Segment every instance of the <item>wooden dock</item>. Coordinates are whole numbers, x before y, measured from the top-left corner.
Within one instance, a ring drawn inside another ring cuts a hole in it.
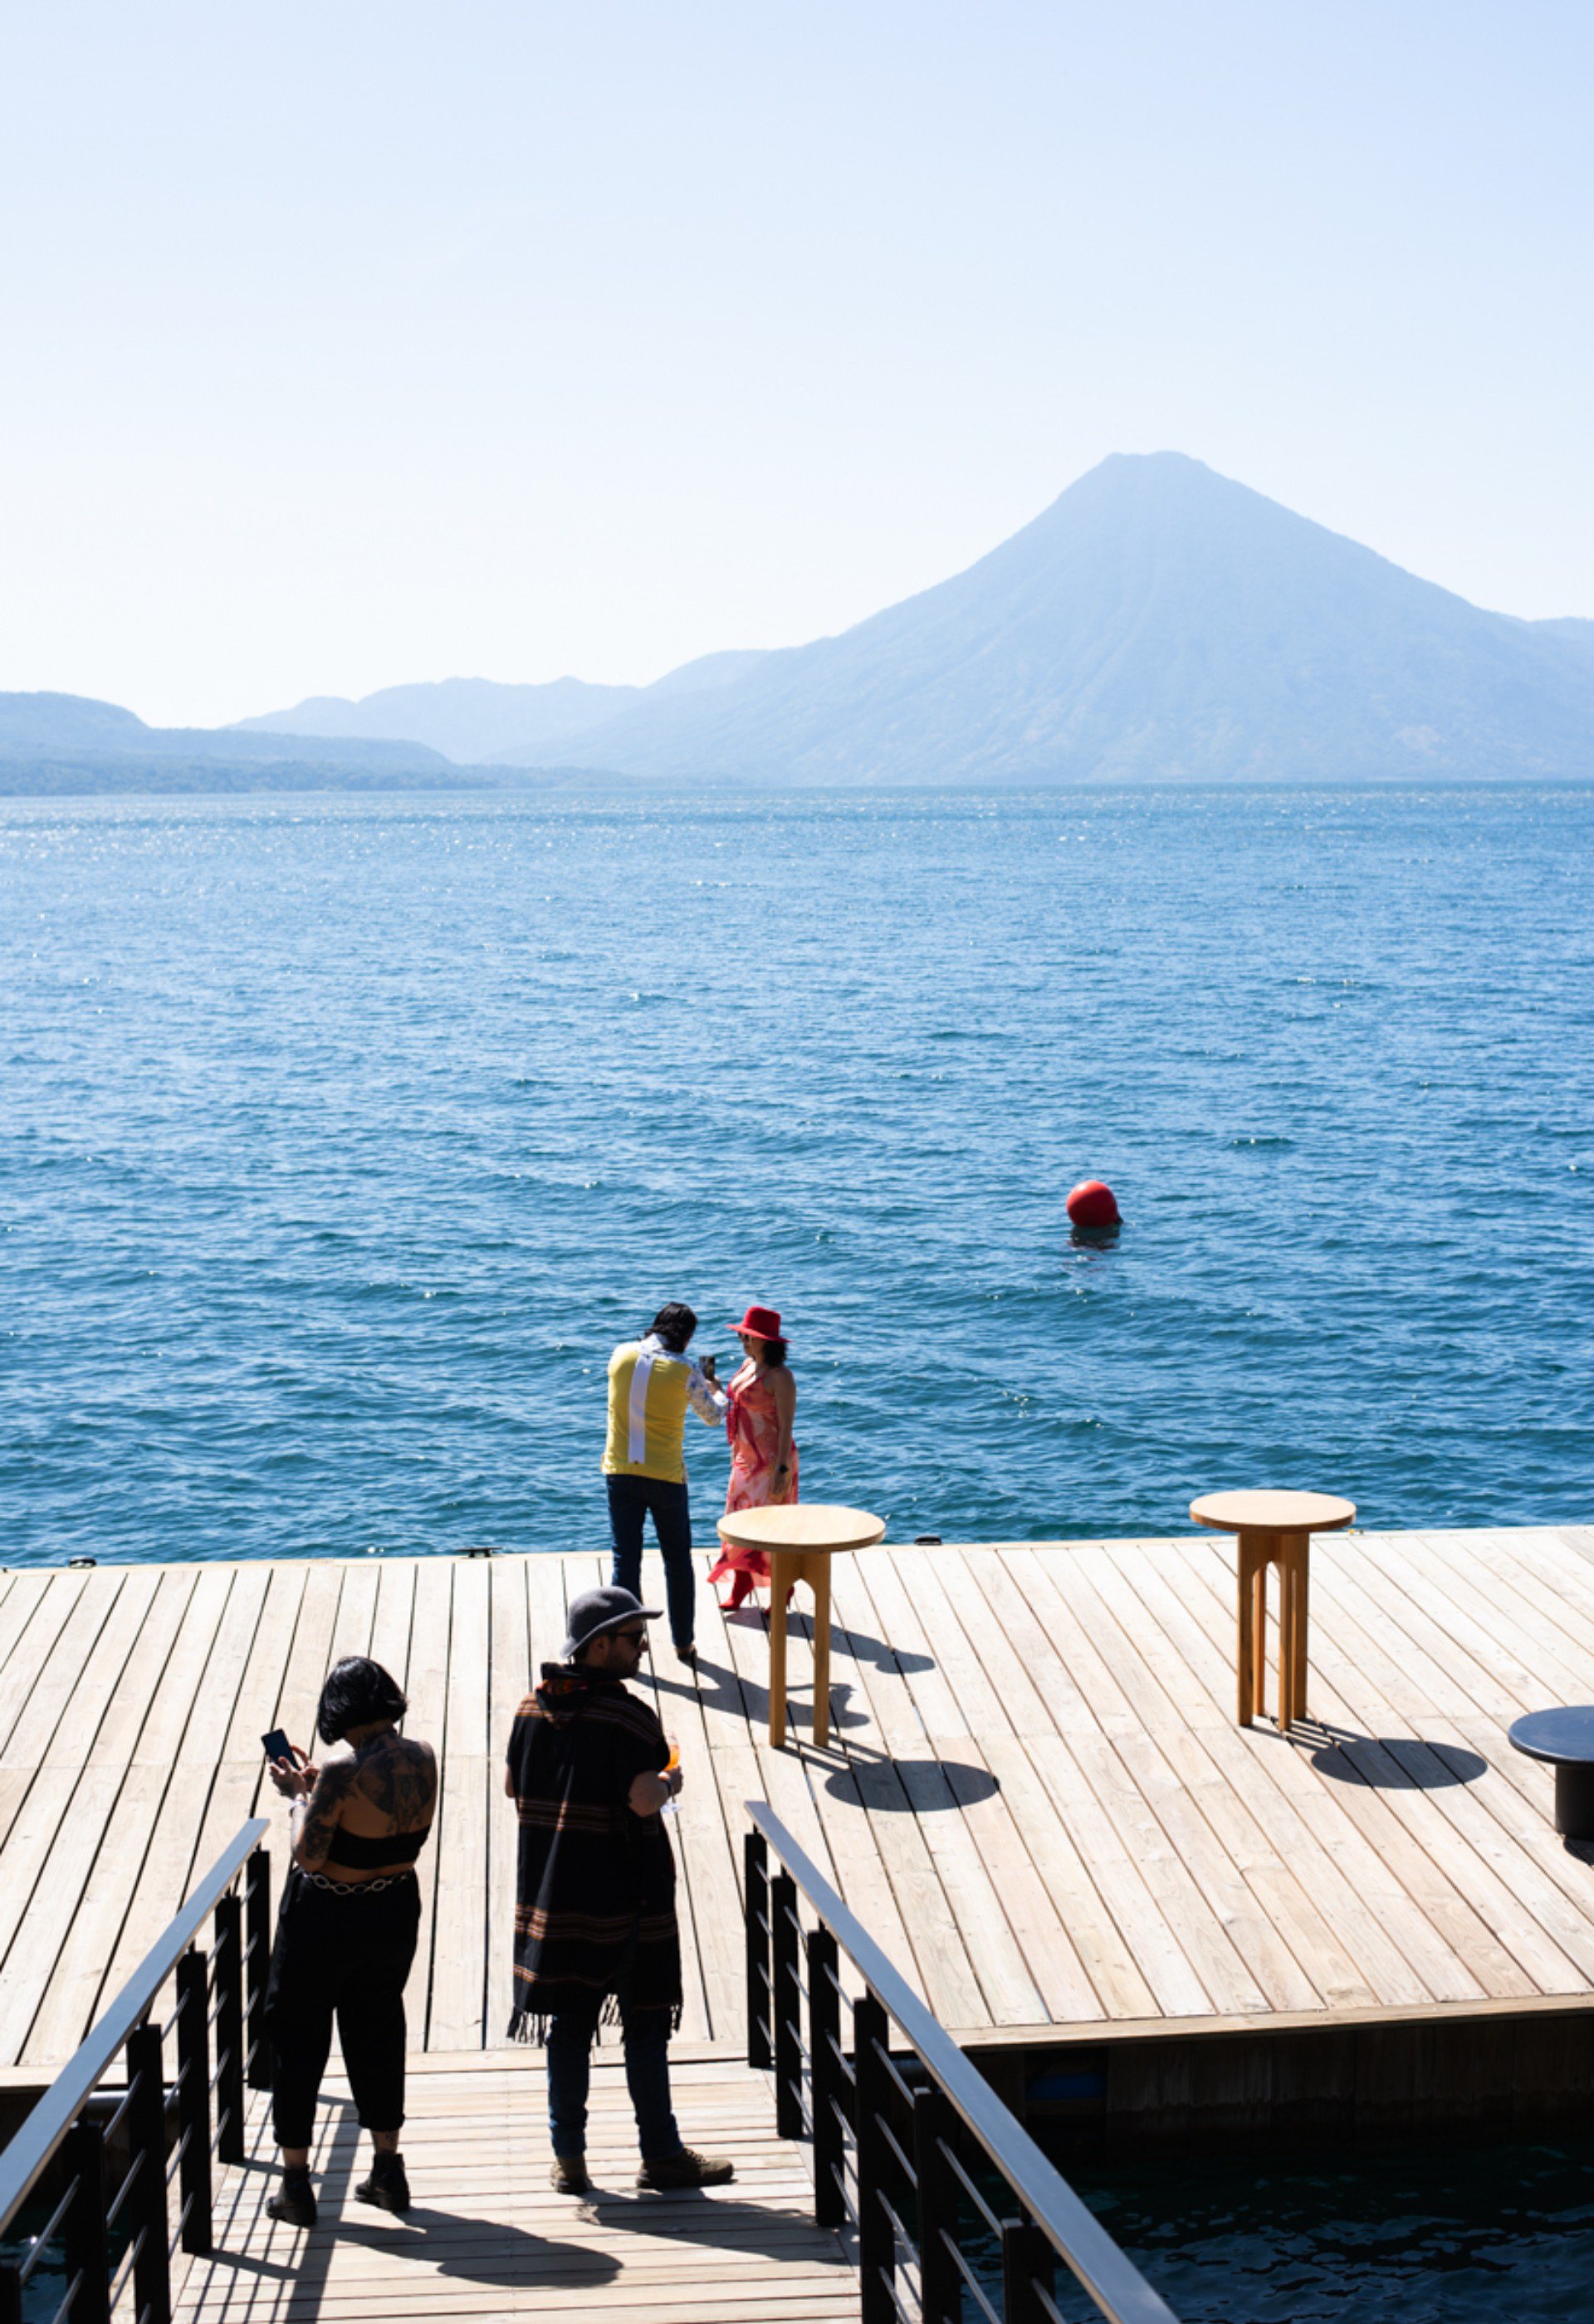
[[[602,2052],[593,2077],[588,2157],[595,2192],[580,2201],[552,2192],[541,2060],[525,2052],[424,2056],[412,2070],[404,2145],[415,2206],[402,2221],[357,2203],[351,2190],[370,2163],[344,2084],[330,2082],[312,2158],[322,2220],[308,2236],[270,2220],[263,2203],[279,2184],[266,2101],[252,2106],[249,2159],[218,2182],[214,2256],[193,2261],[173,2288],[175,2324],[443,2324],[451,2319],[561,2319],[576,2310],[593,2324],[856,2324],[858,2280],[843,2238],[815,2226],[806,2150],[776,2138],[769,2079],[733,2060],[693,2058],[689,2044],[672,2078],[684,2135],[709,2151],[736,2153],[737,2181],[705,2193],[663,2196],[636,2190],[634,2130],[616,2052]]]
[[[684,2038],[733,2054],[743,2029],[740,1871],[744,1800],[766,1798],[946,2024],[1016,2097],[1046,2093],[1046,2060],[1066,2052],[1123,2121],[1199,2113],[1188,2045],[1212,2061],[1212,2105],[1373,2119],[1402,2102],[1529,2114],[1546,2094],[1594,2090],[1594,1850],[1566,1845],[1551,1825],[1552,1775],[1507,1748],[1506,1728],[1525,1709],[1594,1699],[1594,1529],[1325,1536],[1313,1549],[1310,1726],[1288,1737],[1234,1724],[1234,1545],[1223,1537],[874,1550],[837,1563],[831,1748],[809,1748],[806,1625],[793,1628],[790,1749],[769,1747],[766,1637],[755,1617],[722,1618],[705,1589],[697,1668],[680,1666],[659,1624],[651,1683],[686,1766],[677,1843],[689,1975]],[[436,1842],[422,1858],[426,1922],[410,1997],[414,2047],[445,2056],[494,2048],[507,2022],[514,1825],[499,1775],[511,1715],[537,1663],[557,1648],[568,1600],[603,1576],[587,1554],[0,1572],[0,2068],[47,2079],[263,1794],[260,1735],[278,1722],[307,1742],[323,1672],[340,1653],[371,1652],[407,1685],[412,1729],[438,1743],[444,1768]],[[1337,2067],[1258,2067],[1258,2041],[1281,2061],[1307,2035],[1335,2036]],[[1449,2027],[1483,2063],[1461,2071],[1433,2050]],[[1370,2030],[1405,2041],[1371,2066]]]

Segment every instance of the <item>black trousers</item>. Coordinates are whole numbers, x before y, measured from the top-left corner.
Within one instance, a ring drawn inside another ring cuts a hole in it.
[[[276,2140],[286,2148],[308,2148],[312,2143],[315,2107],[329,2053],[334,2018],[360,2123],[371,2131],[398,2131],[404,2119],[406,2022],[402,1994],[416,1949],[419,1920],[419,1886],[412,1873],[376,1890],[355,1883],[331,1895],[293,1869],[287,1881],[279,1917],[265,2000],[266,2031],[274,2053],[273,2117]]]

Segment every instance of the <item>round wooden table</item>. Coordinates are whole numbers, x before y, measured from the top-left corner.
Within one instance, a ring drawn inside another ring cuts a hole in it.
[[[1554,1767],[1554,1828],[1567,1839],[1585,1842],[1594,1839],[1594,1706],[1560,1706],[1524,1715],[1510,1726],[1507,1738],[1516,1750]]]
[[[827,1745],[829,1727],[830,1562],[834,1554],[874,1545],[884,1536],[885,1521],[861,1510],[842,1506],[797,1503],[742,1510],[720,1519],[717,1530],[729,1546],[761,1552],[769,1557],[770,1572],[769,1739],[777,1748],[784,1745],[787,1700],[787,1591],[797,1580],[808,1582],[815,1599],[813,1740],[819,1748]]]
[[[1190,1504],[1190,1516],[1196,1524],[1236,1533],[1239,1544],[1238,1723],[1248,1727],[1258,1713],[1266,1714],[1267,1566],[1276,1563],[1280,1575],[1279,1729],[1285,1729],[1306,1712],[1310,1536],[1314,1532],[1336,1530],[1354,1522],[1356,1506],[1343,1499],[1313,1492],[1247,1489],[1202,1495]]]

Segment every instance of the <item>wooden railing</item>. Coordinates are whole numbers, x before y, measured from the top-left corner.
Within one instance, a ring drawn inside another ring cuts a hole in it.
[[[268,1854],[260,1845],[268,1821],[252,1819],[186,1902],[0,2156],[0,2239],[19,2240],[23,2207],[41,2195],[54,2205],[21,2256],[0,2260],[0,2324],[24,2324],[24,2292],[48,2253],[63,2261],[67,2285],[49,2324],[106,2324],[131,2281],[134,2324],[170,2324],[170,2262],[178,2250],[202,2256],[212,2249],[212,2161],[244,2161],[246,2089],[270,2083],[263,2012],[271,1941]],[[174,1977],[175,2005],[163,2026],[150,2015]],[[212,1914],[215,1936],[209,1957],[194,1941]],[[112,2187],[106,2157],[126,2157]],[[174,2045],[175,2072],[166,2076],[167,2043]],[[174,2232],[170,2186],[179,2183]]]
[[[968,2301],[986,2324],[1066,2324],[1055,2295],[1059,2261],[1112,2324],[1177,2324],[1170,2310],[1043,2153],[766,1804],[748,1802],[745,1886],[749,2063],[774,2071],[778,2132],[812,2141],[816,2222],[856,2230],[862,2324],[960,2324]],[[843,1952],[861,1976],[865,1992],[850,2003],[839,1973]]]

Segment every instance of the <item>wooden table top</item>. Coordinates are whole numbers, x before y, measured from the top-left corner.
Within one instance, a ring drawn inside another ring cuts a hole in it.
[[[735,1511],[718,1521],[720,1537],[734,1545],[769,1551],[839,1552],[871,1545],[882,1539],[886,1522],[868,1512],[844,1506],[797,1502]]]
[[[1212,1493],[1199,1497],[1189,1505],[1193,1521],[1221,1530],[1304,1533],[1335,1529],[1352,1524],[1357,1514],[1355,1504],[1340,1498],[1314,1492],[1257,1489]]]

